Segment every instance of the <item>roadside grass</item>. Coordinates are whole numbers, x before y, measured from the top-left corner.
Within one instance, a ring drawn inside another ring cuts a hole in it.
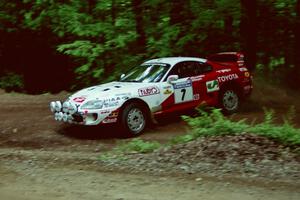
[[[188,134],[171,138],[169,143],[162,145],[155,141],[143,141],[142,139],[136,138],[128,142],[122,142],[110,152],[101,155],[99,160],[126,159],[126,154],[141,153],[148,153],[153,151],[162,147],[170,146],[181,143],[186,143],[195,140],[200,137],[218,136],[227,135],[237,135],[249,133],[269,138],[289,146],[300,145],[300,129],[295,128],[292,123],[293,117],[295,114],[295,108],[291,107],[286,116],[282,125],[278,125],[274,123],[275,115],[274,111],[265,109],[265,120],[261,123],[247,123],[245,119],[238,121],[233,121],[223,115],[220,109],[213,109],[208,112],[198,108],[199,115],[195,117],[187,116],[182,116],[183,120],[192,128],[192,132]]]
[[[161,147],[161,145],[159,142],[153,141],[153,142],[143,140],[138,138],[135,138],[128,142],[121,142],[110,152],[100,155],[100,160],[105,160],[116,159],[120,160],[121,159],[126,159],[126,154],[141,153],[148,153],[152,152],[157,149]]]
[[[183,120],[187,122],[192,129],[192,133],[185,135],[176,137],[171,140],[171,144],[183,143],[191,141],[196,139],[199,137],[211,136],[226,135],[235,135],[245,133],[250,133],[255,134],[269,138],[277,141],[286,145],[300,145],[300,129],[295,128],[292,123],[293,117],[295,113],[295,108],[291,107],[286,116],[282,125],[278,125],[273,123],[275,114],[273,110],[269,110],[265,109],[265,118],[263,122],[256,124],[254,123],[248,124],[245,119],[235,122],[228,118],[223,115],[220,109],[214,109],[210,112],[206,112],[202,110],[198,110],[200,115],[196,117],[182,116]]]

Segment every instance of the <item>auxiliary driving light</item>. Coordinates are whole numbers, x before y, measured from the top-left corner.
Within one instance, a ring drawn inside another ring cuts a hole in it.
[[[56,112],[54,116],[55,120],[58,121],[58,113]]]
[[[62,120],[65,122],[69,121],[68,120],[68,115],[69,114],[65,113],[64,112]]]
[[[77,107],[74,103],[70,103],[69,101],[68,113],[72,114],[71,115],[77,112]]]
[[[50,108],[51,112],[53,112],[54,114],[55,110],[55,102],[51,102],[50,104]]]
[[[68,102],[64,102],[62,106],[62,109],[64,113],[68,113],[69,111],[70,103]]]
[[[62,121],[63,117],[63,113],[61,112],[59,112],[57,116],[57,120],[60,121]]]
[[[60,101],[56,101],[55,104],[55,110],[58,112],[60,112],[62,108],[62,105]]]

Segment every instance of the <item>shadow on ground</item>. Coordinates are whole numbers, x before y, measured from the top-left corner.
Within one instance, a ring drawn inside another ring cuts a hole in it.
[[[99,126],[89,126],[69,125],[61,125],[57,132],[65,136],[78,139],[89,140],[109,139],[124,138],[123,136],[122,138],[122,134],[120,129],[111,125]]]

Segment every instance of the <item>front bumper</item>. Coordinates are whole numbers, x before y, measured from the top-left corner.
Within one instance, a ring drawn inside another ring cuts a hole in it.
[[[50,109],[54,115],[54,120],[73,124],[90,125],[97,125],[103,123],[101,124],[113,123],[117,122],[118,114],[118,110],[113,110],[115,109],[109,110],[80,110],[78,105],[68,102],[67,104],[63,104],[59,101],[55,101],[57,102],[51,102],[50,105]]]

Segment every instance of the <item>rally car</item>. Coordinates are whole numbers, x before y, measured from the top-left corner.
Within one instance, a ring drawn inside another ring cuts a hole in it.
[[[252,88],[252,78],[247,68],[244,63],[244,58],[243,54],[234,52],[215,54],[207,59],[191,57],[172,57],[153,59],[145,62],[139,66],[134,67],[125,74],[122,74],[119,81],[112,82],[87,88],[79,91],[67,98],[64,102],[56,101],[50,103],[50,109],[54,114],[55,120],[60,121],[77,124],[88,125],[97,125],[115,123],[121,126],[125,132],[131,136],[135,136],[142,133],[148,123],[156,117],[163,114],[173,113],[184,110],[193,109],[201,104],[222,108],[225,113],[232,113],[237,111],[240,105],[241,100],[250,95]]]

